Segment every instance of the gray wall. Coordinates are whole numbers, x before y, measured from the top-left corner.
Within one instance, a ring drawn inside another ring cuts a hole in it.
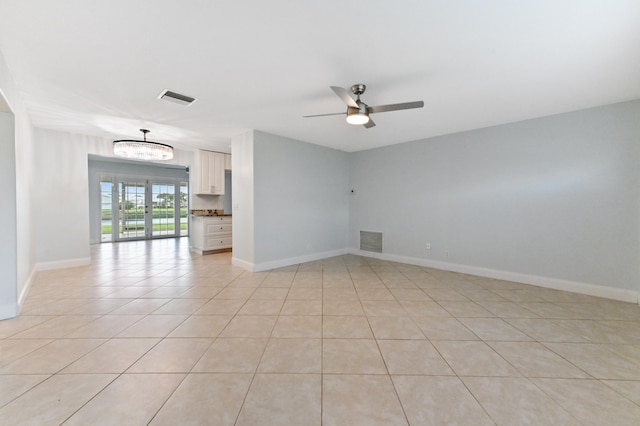
[[[348,245],[348,154],[340,151],[256,131],[254,135],[254,158],[255,264],[345,249]],[[238,188],[234,194],[242,190]]]
[[[360,230],[384,231],[384,252],[406,257],[471,266],[640,291],[640,100],[423,140],[350,154],[351,187],[357,192],[350,198],[350,247],[357,248]]]
[[[16,193],[16,169],[14,115],[9,112],[0,112],[0,192],[3,206],[0,210],[0,220],[6,227],[0,235],[0,292],[0,319],[17,316],[17,266],[18,262],[17,255],[17,216]],[[0,102],[4,102],[1,95],[0,93]]]

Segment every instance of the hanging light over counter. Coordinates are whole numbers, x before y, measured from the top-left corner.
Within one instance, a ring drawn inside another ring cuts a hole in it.
[[[165,161],[173,158],[173,146],[155,142],[147,141],[145,135],[151,131],[144,129],[139,129],[143,134],[144,140],[117,140],[113,142],[113,149],[116,156],[132,159],[151,161]]]

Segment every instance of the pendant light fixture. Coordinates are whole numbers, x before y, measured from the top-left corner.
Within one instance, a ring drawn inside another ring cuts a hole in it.
[[[139,129],[143,134],[144,140],[118,140],[113,142],[113,149],[116,156],[132,159],[151,161],[165,161],[173,158],[173,148],[172,146],[160,143],[148,141],[146,139],[146,134],[150,132],[150,130],[144,129]]]

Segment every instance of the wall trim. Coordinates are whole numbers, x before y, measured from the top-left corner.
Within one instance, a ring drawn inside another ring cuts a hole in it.
[[[255,272],[254,267],[254,263],[248,262],[235,257],[232,257],[231,261],[232,265],[242,267],[242,268],[251,272]]]
[[[584,283],[560,279],[486,268],[410,257],[395,255],[387,253],[374,253],[351,248],[347,251],[351,254],[426,267],[442,270],[456,272],[532,285],[575,293],[599,297],[620,301],[640,304],[640,292],[631,290]]]
[[[19,308],[17,303],[10,303],[12,302],[0,305],[0,320],[10,319],[13,318],[17,317],[19,312]]]
[[[36,276],[36,270],[34,266],[31,271],[31,272],[18,298],[17,304],[18,314],[21,312],[24,302],[25,302]]]
[[[43,262],[36,263],[34,270],[37,271],[41,271],[59,269],[69,268],[82,266],[86,266],[91,264],[91,260],[90,256],[85,258],[80,258],[57,261]]]
[[[279,268],[328,258],[348,254],[348,249],[337,249],[339,250],[334,250],[309,254],[295,257],[281,259],[259,263],[250,263],[236,258],[232,258],[232,265],[240,266],[252,272],[257,272]]]

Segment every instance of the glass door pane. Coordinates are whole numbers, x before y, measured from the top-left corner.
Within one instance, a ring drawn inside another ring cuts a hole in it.
[[[164,183],[151,183],[151,190],[152,220],[152,237],[158,237],[177,236],[176,219],[176,211],[179,206],[176,202],[176,185]]]
[[[118,236],[118,240],[136,239],[144,239],[146,236],[147,226],[145,218],[146,202],[146,182],[131,182],[119,181],[118,186],[118,227],[119,231]]]
[[[180,236],[188,236],[188,182],[181,182],[180,185],[179,201],[180,215],[179,222],[180,232]]]
[[[100,210],[101,238],[101,242],[109,242],[113,240],[113,182],[111,178],[102,178],[100,182],[101,201]]]

